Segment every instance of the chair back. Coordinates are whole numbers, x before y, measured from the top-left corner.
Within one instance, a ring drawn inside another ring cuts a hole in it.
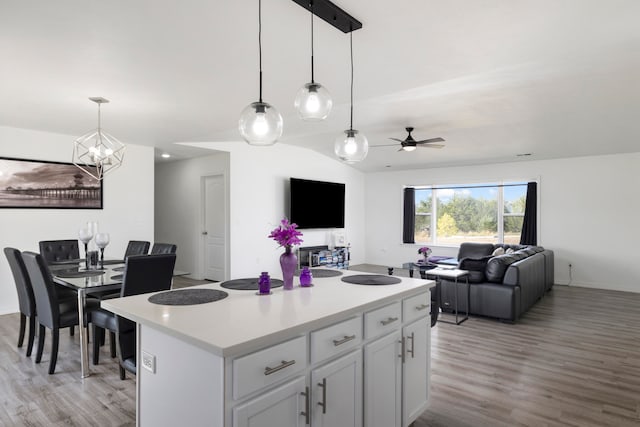
[[[149,251],[150,242],[146,241],[140,241],[130,240],[126,249],[124,257],[125,259],[130,256],[137,255],[147,255]]]
[[[80,258],[78,240],[72,239],[67,240],[55,240],[39,241],[39,247],[40,253],[47,263],[58,262],[62,261],[75,260]]]
[[[126,262],[121,293],[122,297],[171,289],[171,285],[176,258],[176,254],[156,254],[143,256],[131,256],[126,258]],[[135,372],[136,342],[136,329],[135,322],[116,315],[117,322],[116,327],[117,331],[121,365],[127,369]]]
[[[18,296],[20,312],[26,316],[31,317],[36,316],[36,311],[35,298],[30,280],[20,251],[14,248],[8,247],[3,249],[8,261],[14,280]]]
[[[151,254],[175,254],[177,250],[177,246],[175,244],[159,243],[154,243],[151,250]]]
[[[34,293],[37,310],[38,322],[42,325],[51,329],[58,328],[59,316],[59,305],[57,299],[57,295],[51,274],[46,263],[41,255],[33,252],[23,252],[22,256]]]

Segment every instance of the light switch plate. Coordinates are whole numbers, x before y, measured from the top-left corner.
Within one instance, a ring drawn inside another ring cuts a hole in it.
[[[142,351],[142,365],[145,369],[154,374],[155,374],[156,368],[156,360],[155,355],[153,355],[145,351]]]

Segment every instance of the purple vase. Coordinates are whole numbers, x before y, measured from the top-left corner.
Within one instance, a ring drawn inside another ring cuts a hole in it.
[[[284,286],[283,284],[283,289],[288,290],[293,290],[293,281],[294,273],[297,267],[297,259],[296,255],[292,251],[291,246],[285,246],[285,252],[280,257],[280,263],[282,271]]]

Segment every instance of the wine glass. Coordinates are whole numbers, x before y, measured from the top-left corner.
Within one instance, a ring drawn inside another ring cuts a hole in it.
[[[110,240],[110,237],[108,233],[97,233],[95,237],[95,242],[97,247],[100,249],[101,253],[101,268],[104,268],[104,251],[105,247],[109,244]]]
[[[88,270],[89,266],[88,244],[93,237],[93,231],[88,227],[84,227],[79,230],[78,235],[80,241],[84,244],[85,256],[85,266]]]

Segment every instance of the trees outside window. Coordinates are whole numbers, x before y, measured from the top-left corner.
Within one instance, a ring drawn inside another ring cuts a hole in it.
[[[415,227],[415,242],[456,246],[463,242],[504,243],[519,243],[524,214],[527,187],[526,183],[504,184],[486,184],[438,188],[426,187],[416,188],[415,195],[416,216]]]

